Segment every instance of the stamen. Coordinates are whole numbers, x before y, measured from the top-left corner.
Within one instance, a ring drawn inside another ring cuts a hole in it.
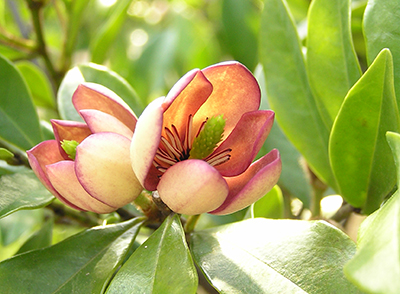
[[[193,120],[193,116],[190,114],[188,118],[188,121],[185,136],[184,143],[184,147],[185,153],[189,153],[189,152],[192,147],[192,130]]]
[[[216,166],[224,163],[230,160],[231,155],[229,153],[233,150],[231,149],[226,149],[222,151],[212,155],[205,159],[204,160],[212,166]]]
[[[167,164],[171,166],[175,164],[176,162],[177,164],[177,160],[174,160],[168,157],[163,156],[162,154],[156,153],[155,158],[162,162]]]
[[[161,141],[166,149],[166,150],[171,157],[175,157],[178,161],[179,160],[182,154],[174,147],[171,144],[166,138],[162,137],[161,136]]]

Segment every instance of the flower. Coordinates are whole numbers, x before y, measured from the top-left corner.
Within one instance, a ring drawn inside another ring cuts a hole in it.
[[[131,155],[132,167],[139,181],[147,190],[154,191],[171,210],[178,213],[193,215],[208,212],[214,214],[229,214],[245,208],[263,196],[277,183],[281,170],[281,162],[279,152],[274,150],[252,163],[265,140],[272,126],[274,117],[273,111],[258,110],[260,103],[260,89],[253,75],[239,62],[226,62],[211,66],[202,70],[196,69],[189,72],[176,83],[166,97],[160,97],[149,104],[138,120],[131,145]],[[192,156],[195,142],[200,136],[207,137],[211,135],[216,138],[205,144],[204,150],[212,146],[211,151],[204,151],[202,157]],[[211,126],[206,132],[206,126],[212,118],[216,126]]]
[[[50,192],[64,203],[78,210],[91,211],[98,213],[110,213],[132,201],[140,194],[143,188],[137,179],[131,167],[129,150],[132,137],[137,120],[136,116],[125,102],[113,92],[100,85],[88,83],[79,86],[72,96],[73,105],[86,123],[61,120],[51,120],[54,133],[55,140],[44,141],[26,152],[33,171]]]

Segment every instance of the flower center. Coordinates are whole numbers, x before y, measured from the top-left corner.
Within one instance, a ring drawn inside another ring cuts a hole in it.
[[[77,141],[73,140],[64,140],[60,142],[61,144],[61,146],[66,153],[70,159],[74,160],[76,155],[76,149],[79,144]]]
[[[225,149],[216,153],[214,151],[218,144],[222,139],[225,125],[225,121],[221,115],[205,120],[200,126],[198,132],[193,140],[193,116],[189,114],[185,132],[182,137],[181,137],[173,123],[170,128],[165,127],[165,136],[161,136],[161,143],[156,153],[153,163],[154,165],[159,171],[164,172],[170,167],[176,163],[188,159],[201,159],[213,166],[219,165],[229,160],[231,156],[229,153],[233,150],[229,149]]]

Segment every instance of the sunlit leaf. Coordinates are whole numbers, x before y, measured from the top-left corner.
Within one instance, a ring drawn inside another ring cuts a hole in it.
[[[349,203],[355,207],[362,208],[365,213],[370,213],[379,207],[382,201],[394,187],[396,179],[395,166],[385,135],[387,131],[398,131],[400,127],[400,122],[394,93],[393,80],[393,66],[390,51],[386,49],[382,51],[367,71],[348,93],[332,129],[330,141],[330,154],[332,167],[340,187],[341,196]]]
[[[30,171],[23,173],[18,173],[10,175],[5,175],[0,178],[0,218],[21,209],[31,209],[43,207],[47,205],[54,200],[54,196],[45,188],[32,171]]]
[[[355,244],[343,232],[324,222],[318,221],[274,220],[258,218],[244,221],[207,230],[195,232],[191,237],[191,249],[196,262],[216,289],[222,293],[266,293],[307,293],[311,294],[330,293],[358,293],[357,289],[346,279],[343,273],[343,266],[353,255],[355,251]]]
[[[246,218],[251,217],[255,218],[260,217],[279,219],[284,217],[284,213],[283,198],[281,189],[277,186],[273,186],[275,187],[271,190],[263,197],[256,202],[252,204],[246,214]]]
[[[187,246],[184,233],[178,215],[170,215],[163,223],[132,255],[120,270],[112,281],[106,293],[109,294],[114,293],[118,294],[123,293],[127,294],[132,293],[145,293],[162,294],[166,293],[183,294],[187,294],[196,293],[197,287],[197,274],[190,254]]]
[[[0,55],[0,140],[3,140],[7,143],[24,150],[29,149],[41,141],[42,141],[42,134],[39,124],[39,120],[26,84],[21,75],[13,64]]]
[[[73,236],[53,246],[24,253],[0,263],[0,275],[2,279],[0,286],[0,293],[26,293],[102,293],[117,267],[120,265],[129,248],[133,243],[144,220],[137,218],[120,224],[96,227]]]

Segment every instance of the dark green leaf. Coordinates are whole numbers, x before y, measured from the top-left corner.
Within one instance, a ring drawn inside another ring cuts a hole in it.
[[[0,55],[0,140],[4,140],[7,144],[11,144],[15,147],[25,150],[29,149],[41,141],[42,141],[42,135],[37,114],[35,109],[28,89],[21,75],[13,64]]]
[[[54,196],[52,196],[37,178],[35,174],[31,171],[23,173],[18,173],[10,175],[5,175],[0,178],[0,218],[21,209],[33,209],[43,207],[47,205],[54,200]]]
[[[106,293],[109,294],[114,293],[118,294],[122,293],[126,294],[131,293],[142,293],[165,294],[163,293],[185,294],[196,293],[197,287],[197,274],[190,254],[187,246],[184,233],[178,215],[169,215],[158,230],[151,235],[132,255],[120,270],[112,281]]]
[[[330,141],[330,154],[332,167],[339,185],[341,195],[347,202],[356,207],[363,208],[364,213],[370,213],[379,207],[382,201],[394,187],[396,179],[395,166],[385,135],[387,131],[398,131],[400,127],[400,122],[395,99],[393,83],[393,66],[390,51],[386,49],[382,51],[367,71],[348,93],[333,126]]]
[[[312,294],[345,293],[358,293],[357,289],[347,281],[343,273],[343,266],[353,255],[355,251],[355,244],[343,232],[324,222],[318,221],[273,220],[258,218],[244,221],[207,230],[192,233],[191,247],[194,259],[216,289],[222,293],[272,293],[308,293]]]
[[[136,115],[139,115],[143,109],[142,103],[133,88],[121,77],[114,72],[107,69],[106,67],[94,64],[89,64],[87,65],[79,65],[70,70],[65,77],[61,85],[57,95],[58,105],[60,114],[63,119],[82,121],[82,119],[73,106],[72,101],[72,96],[79,84],[86,82],[91,82],[103,85],[113,91],[119,96],[132,108]]]
[[[261,22],[260,58],[264,67],[269,101],[272,109],[276,112],[276,118],[280,126],[294,146],[301,152],[316,175],[330,186],[336,188],[336,183],[329,164],[328,151],[329,130],[324,124],[309,85],[300,43],[295,26],[286,6],[282,0],[266,0]]]
[[[311,3],[308,18],[307,59],[307,68],[311,86],[317,99],[317,103],[321,112],[327,115],[323,117],[326,124],[331,127],[345,97],[348,91],[361,76],[361,71],[353,45],[350,27],[350,0],[316,0]]]
[[[0,292],[12,294],[47,293],[102,293],[115,270],[121,263],[129,248],[133,243],[138,231],[143,223],[143,219],[137,218],[120,224],[96,227],[73,236],[51,247],[31,251],[16,256],[0,263],[0,275],[2,279],[0,286]]]

